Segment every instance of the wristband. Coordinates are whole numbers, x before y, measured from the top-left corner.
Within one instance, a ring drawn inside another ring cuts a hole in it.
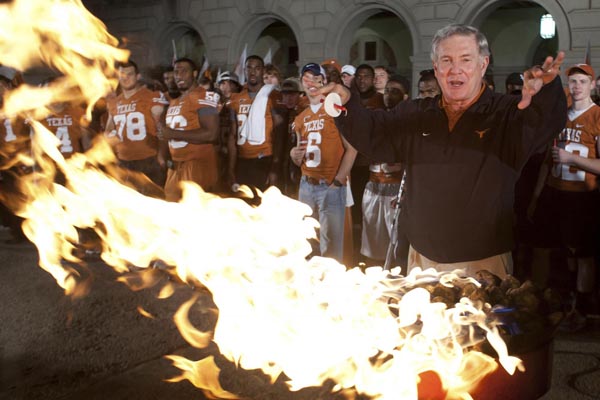
[[[334,186],[338,187],[342,187],[343,185],[339,180],[335,179],[334,178],[333,182],[332,182]]]

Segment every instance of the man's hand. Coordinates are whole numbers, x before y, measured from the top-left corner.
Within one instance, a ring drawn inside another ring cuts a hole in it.
[[[554,146],[553,148],[552,146],[552,154],[553,162],[555,163],[568,164],[572,163],[573,155],[573,154],[559,147]]]
[[[157,161],[160,166],[162,169],[166,169],[167,165],[167,160],[166,160],[164,155],[159,151],[157,155]]]
[[[319,91],[322,95],[326,96],[330,93],[336,93],[340,96],[342,105],[346,104],[351,97],[351,93],[349,89],[345,86],[341,84],[334,83],[332,82],[320,88]]]
[[[122,141],[118,135],[117,134],[116,130],[112,130],[112,131],[105,133],[105,137],[109,145],[114,148],[116,146]]]
[[[232,171],[228,171],[225,178],[226,182],[225,181],[226,185],[227,188],[231,188],[233,184],[237,183],[236,182],[236,178],[235,175]]]
[[[551,57],[547,57],[542,66],[535,66],[525,71],[523,75],[523,81],[522,98],[518,105],[518,109],[522,110],[528,107],[531,103],[532,97],[540,91],[544,84],[551,82],[560,72],[560,67],[564,61],[565,53],[561,51],[557,55],[556,60]]]
[[[292,148],[290,152],[290,156],[292,160],[296,166],[301,166],[301,165],[306,153],[306,144],[302,144],[304,145],[297,146]]]
[[[279,176],[277,172],[272,171],[268,173],[266,184],[267,187],[272,186],[276,186],[279,180]]]
[[[536,198],[532,198],[527,208],[527,219],[531,222],[535,221],[534,220],[535,213],[537,206],[538,199]]]
[[[167,141],[173,139],[174,134],[175,132],[175,130],[165,126],[161,131],[161,140],[165,140]]]

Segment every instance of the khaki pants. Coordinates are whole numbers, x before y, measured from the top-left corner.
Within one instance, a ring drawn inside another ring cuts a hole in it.
[[[473,277],[477,271],[483,270],[487,270],[501,278],[505,277],[513,272],[513,264],[511,252],[504,253],[483,259],[465,262],[449,263],[439,263],[429,259],[419,253],[410,245],[408,257],[408,273],[415,267],[420,267],[424,270],[432,267],[438,271],[452,271],[456,269],[463,269],[467,275]]]

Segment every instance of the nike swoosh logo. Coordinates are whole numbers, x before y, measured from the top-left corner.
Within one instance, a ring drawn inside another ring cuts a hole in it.
[[[582,124],[576,124],[575,127],[578,128],[582,128],[585,126]]]
[[[423,137],[427,137],[428,136],[432,134],[430,133],[423,132],[422,135]]]

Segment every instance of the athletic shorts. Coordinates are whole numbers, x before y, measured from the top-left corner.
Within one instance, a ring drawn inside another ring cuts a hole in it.
[[[392,207],[392,201],[397,198],[400,185],[399,183],[377,183],[369,181],[365,188],[362,199],[362,208],[363,214],[362,223],[361,254],[376,260],[385,260],[392,235],[393,223],[396,209]]]

